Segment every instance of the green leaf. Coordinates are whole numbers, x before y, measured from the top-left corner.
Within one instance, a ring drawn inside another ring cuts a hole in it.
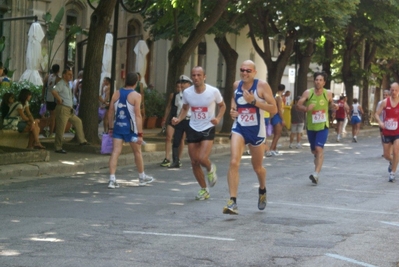
[[[50,23],[52,16],[48,11],[47,13],[43,14],[42,17],[46,24]]]
[[[49,23],[48,29],[47,32],[47,38],[49,41],[54,40],[54,39],[62,21],[64,14],[64,7],[62,7],[59,11],[54,19],[54,21]]]

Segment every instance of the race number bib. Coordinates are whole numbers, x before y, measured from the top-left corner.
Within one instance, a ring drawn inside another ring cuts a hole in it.
[[[191,117],[194,117],[195,120],[201,120],[199,121],[205,120],[209,120],[208,109],[208,107],[191,107],[191,111],[192,113]]]
[[[319,110],[317,111],[312,111],[312,123],[321,123],[326,122],[326,115],[324,110]]]
[[[256,108],[238,108],[238,111],[239,115],[237,119],[237,122],[240,123],[241,126],[254,126],[258,124],[258,122],[256,114]]]
[[[384,122],[385,128],[385,129],[390,130],[396,130],[398,126],[398,120],[394,118],[390,118],[392,119],[388,119]]]

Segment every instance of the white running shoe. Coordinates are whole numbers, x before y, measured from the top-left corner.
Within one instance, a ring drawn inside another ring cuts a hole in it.
[[[271,151],[272,156],[281,156],[282,154],[280,152],[276,151]]]
[[[289,148],[292,149],[293,147],[292,143],[290,143]]]
[[[271,157],[272,155],[271,151],[267,151],[266,153],[266,157]]]
[[[302,147],[302,146],[299,142],[296,146],[297,149],[301,149]]]
[[[115,181],[117,180],[114,181],[110,180],[109,183],[108,188],[111,189],[119,188],[119,184]]]
[[[144,178],[139,178],[139,186],[144,186],[153,182],[154,180],[154,178],[150,176],[146,175],[145,176]]]

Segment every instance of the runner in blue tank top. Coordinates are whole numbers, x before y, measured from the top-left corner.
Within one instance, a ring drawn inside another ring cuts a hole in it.
[[[245,148],[245,144],[249,144],[248,146],[250,151],[252,165],[259,181],[258,200],[258,210],[264,210],[267,204],[266,189],[266,170],[263,166],[264,147],[263,144],[266,136],[263,116],[263,112],[276,113],[277,109],[276,103],[271,88],[265,81],[254,79],[257,72],[253,61],[247,60],[241,64],[240,71],[241,81],[236,81],[233,86],[236,90],[231,101],[231,106],[230,115],[235,120],[232,128],[231,141],[231,155],[230,164],[227,176],[230,198],[223,210],[223,214],[230,214],[234,215],[238,214],[237,198],[239,179],[239,167],[242,155]]]
[[[118,158],[122,150],[123,142],[129,142],[135,158],[135,163],[139,173],[139,185],[142,186],[152,182],[154,180],[153,177],[146,175],[144,171],[144,167],[141,149],[141,144],[143,143],[142,118],[140,110],[140,106],[142,98],[140,94],[134,91],[138,78],[137,73],[129,73],[126,78],[126,82],[125,87],[114,92],[110,104],[108,116],[109,122],[109,130],[108,134],[113,136],[113,150],[109,161],[110,179],[108,188],[113,189],[119,187],[115,175]]]

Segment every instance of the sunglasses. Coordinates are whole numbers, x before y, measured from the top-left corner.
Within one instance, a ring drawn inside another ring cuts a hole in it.
[[[246,69],[240,68],[240,72],[244,73],[242,72],[251,73],[252,73],[253,70],[251,69]]]

